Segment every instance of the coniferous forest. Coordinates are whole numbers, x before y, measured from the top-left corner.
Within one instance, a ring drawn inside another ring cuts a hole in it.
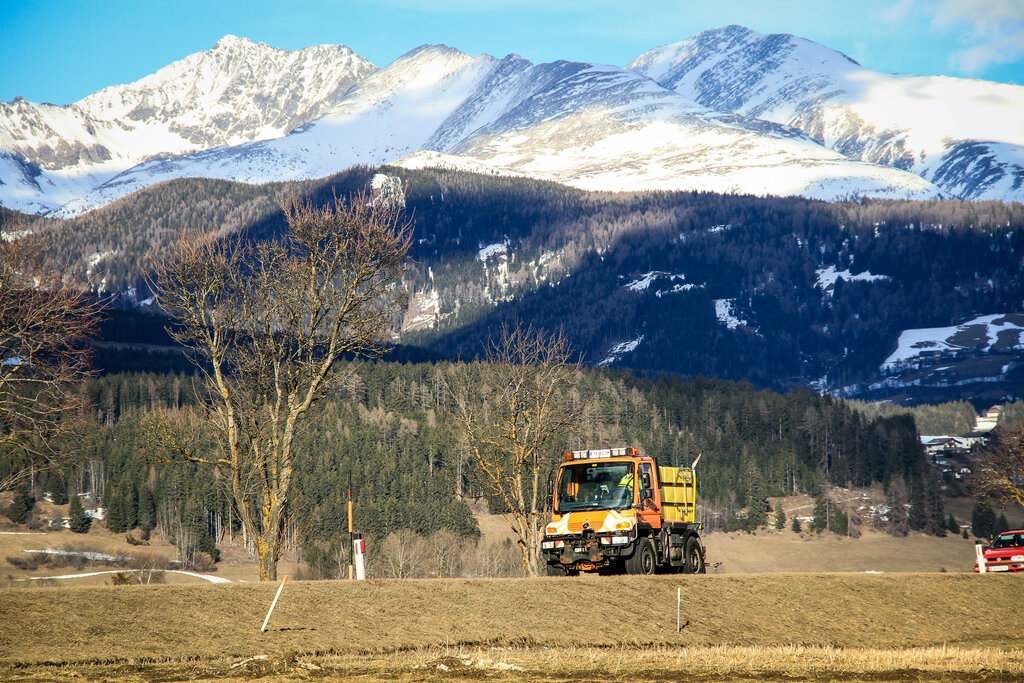
[[[781,394],[745,383],[667,376],[651,380],[618,371],[583,369],[567,399],[585,405],[581,422],[550,457],[552,474],[563,449],[635,444],[665,465],[687,466],[699,456],[700,515],[708,528],[743,528],[751,510],[758,525],[765,497],[804,493],[821,498],[827,486],[868,486],[878,481],[906,499],[933,488],[912,416],[866,417],[846,403],[799,390]],[[293,541],[312,563],[346,545],[348,488],[355,499],[355,528],[375,541],[404,528],[426,536],[442,528],[470,538],[479,533],[467,502],[482,496],[473,468],[446,412],[445,374],[467,383],[477,382],[478,364],[376,362],[344,365],[344,386],[326,402],[314,423],[301,436],[294,504]],[[90,383],[87,396],[96,421],[82,459],[61,476],[38,480],[39,490],[84,495],[107,510],[106,526],[115,531],[160,529],[169,536],[190,539],[197,549],[214,553],[217,540],[240,532],[226,489],[215,466],[175,462],[154,447],[146,417],[156,411],[195,411],[201,400],[194,377],[181,374],[123,373],[107,375]],[[945,521],[941,505],[927,514]]]

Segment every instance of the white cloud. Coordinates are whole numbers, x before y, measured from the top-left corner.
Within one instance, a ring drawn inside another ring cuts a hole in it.
[[[903,21],[908,15],[914,4],[914,0],[900,0],[884,10],[878,13],[878,19],[889,24],[894,24]]]
[[[963,31],[961,42],[965,47],[951,55],[952,64],[968,73],[977,74],[990,65],[1011,63],[1024,58],[1024,0],[944,0],[932,20],[933,27],[946,30],[952,29]]]

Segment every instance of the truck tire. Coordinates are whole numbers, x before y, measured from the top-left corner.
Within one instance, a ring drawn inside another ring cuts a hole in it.
[[[657,563],[655,550],[653,545],[649,539],[645,538],[639,540],[633,555],[625,560],[625,565],[626,573],[632,575],[653,575],[657,568]]]
[[[706,573],[703,554],[700,544],[697,538],[691,536],[686,542],[684,555],[685,561],[683,572],[689,574],[701,574]]]

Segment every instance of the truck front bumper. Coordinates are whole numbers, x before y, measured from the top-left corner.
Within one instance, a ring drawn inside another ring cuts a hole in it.
[[[635,548],[635,538],[631,535],[621,535],[571,534],[558,536],[544,536],[541,547],[546,564],[559,565],[567,569],[592,570],[608,566],[620,559],[632,555]]]

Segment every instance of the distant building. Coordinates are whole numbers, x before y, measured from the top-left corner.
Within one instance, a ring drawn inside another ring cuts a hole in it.
[[[974,428],[974,432],[988,432],[995,428],[998,422],[1001,410],[999,406],[993,406],[982,414],[976,417],[976,423]]]
[[[965,451],[969,448],[959,437],[945,436],[946,435],[933,436],[921,435],[920,439],[927,455],[933,458],[941,454],[953,454]]]
[[[991,435],[989,431],[975,431],[962,435],[958,438],[963,443],[965,448],[970,449],[977,445],[984,445]]]

